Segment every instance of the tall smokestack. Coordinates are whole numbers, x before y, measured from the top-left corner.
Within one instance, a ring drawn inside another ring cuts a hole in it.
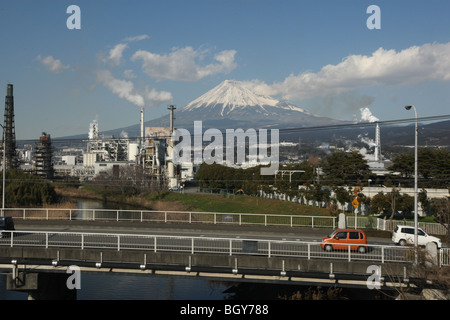
[[[141,139],[142,144],[144,141],[144,109],[142,106],[140,113],[141,117],[140,123],[141,129],[140,127],[141,131],[141,135],[140,133]]]
[[[170,133],[172,133],[174,129],[173,123],[174,125],[174,119],[175,119],[173,115],[174,114],[174,110],[177,109],[172,105],[171,104],[168,108],[170,111]]]
[[[5,148],[5,156],[6,160],[5,164],[7,169],[10,169],[18,167],[18,160],[16,152],[16,139],[15,134],[14,111],[14,106],[13,85],[8,83],[7,88],[7,94],[5,98],[5,102],[4,123],[3,127],[4,133],[3,148]]]
[[[378,122],[377,122],[376,126],[375,141],[375,161],[380,161],[381,159],[380,139],[380,130]]]
[[[174,187],[178,185],[178,183],[175,172],[175,166],[173,156],[173,142],[172,137],[169,137],[168,154],[171,160],[167,163],[168,169],[169,187]],[[176,108],[172,105],[171,104],[168,108],[170,111],[170,134],[172,135],[174,128],[174,117],[173,115]]]

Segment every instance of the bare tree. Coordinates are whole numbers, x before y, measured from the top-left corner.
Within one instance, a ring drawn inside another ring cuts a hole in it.
[[[437,221],[442,225],[443,225],[446,230],[446,241],[448,246],[450,243],[450,198],[448,197],[446,198],[435,198],[430,201],[430,209]]]

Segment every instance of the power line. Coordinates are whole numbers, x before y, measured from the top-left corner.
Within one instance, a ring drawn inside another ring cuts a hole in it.
[[[383,121],[371,122],[364,122],[336,124],[327,125],[319,126],[299,127],[293,128],[284,128],[278,129],[280,133],[290,133],[306,131],[312,131],[347,129],[354,128],[375,126],[378,122],[379,125],[389,125],[409,123],[415,122],[416,118],[406,118],[408,119],[387,120]],[[450,114],[448,115],[441,115],[435,116],[423,117],[417,118],[418,122],[425,122],[445,120],[450,119]],[[84,138],[52,138],[53,143],[61,142],[78,141],[89,141],[88,137]],[[135,140],[140,138],[140,136],[133,137],[124,138],[118,137],[107,137],[103,138],[103,139],[120,140]],[[17,141],[26,142],[31,142],[39,140],[37,139],[22,139]],[[161,139],[167,139],[171,136],[161,136],[163,135],[157,137]],[[266,128],[258,128],[254,130],[268,129]],[[276,127],[271,127],[272,129],[276,129]],[[196,135],[192,134],[190,135],[193,137]],[[100,137],[98,140],[103,140]]]

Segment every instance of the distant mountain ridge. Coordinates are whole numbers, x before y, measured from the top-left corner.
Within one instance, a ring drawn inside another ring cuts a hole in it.
[[[199,97],[180,109],[175,111],[175,127],[182,128],[191,128],[194,121],[202,121],[205,128],[208,127],[221,129],[228,128],[240,128],[244,129],[251,128],[275,128],[300,127],[314,125],[344,124],[344,121],[329,118],[316,115],[287,101],[283,101],[267,96],[259,95],[247,88],[244,83],[232,80],[225,80],[225,81]],[[147,122],[149,125],[163,124],[168,123],[170,117],[166,116]]]
[[[212,113],[216,113],[215,116],[235,118],[237,114],[241,114],[244,112],[252,112],[261,114],[265,116],[278,116],[281,110],[297,111],[302,113],[311,114],[303,109],[293,105],[286,101],[280,101],[271,97],[256,94],[242,84],[242,82],[231,80],[226,80],[214,88],[188,104],[180,111],[184,112],[201,111],[209,111],[208,117]]]
[[[313,131],[298,131],[288,135],[295,140],[295,136],[301,136],[308,140],[316,139],[325,142],[329,142],[337,138],[343,139],[348,138],[353,139],[362,132],[372,131],[372,129],[355,128],[346,128],[345,124],[355,124],[349,121],[343,121],[316,115],[287,101],[283,101],[267,96],[259,95],[252,91],[243,82],[232,80],[226,80],[180,109],[178,107],[174,112],[174,124],[175,128],[193,129],[194,121],[202,121],[203,129],[216,128],[220,130],[241,128],[245,130],[249,128],[286,129],[324,127],[336,125],[341,128]],[[426,141],[440,145],[446,145],[450,144],[448,132],[450,121],[443,121],[422,126],[421,137],[422,142]],[[410,144],[414,138],[405,126],[381,126],[381,138],[382,144]],[[128,137],[138,137],[140,133],[140,124],[101,132],[102,135],[120,137],[125,132]],[[166,115],[144,123],[145,127],[169,127],[169,110]],[[71,138],[87,139],[87,131],[86,134],[69,137]]]

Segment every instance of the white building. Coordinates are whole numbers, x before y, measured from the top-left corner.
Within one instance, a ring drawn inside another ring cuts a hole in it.
[[[62,160],[66,165],[71,166],[75,165],[76,163],[76,156],[74,155],[64,155],[63,157],[62,155]]]

